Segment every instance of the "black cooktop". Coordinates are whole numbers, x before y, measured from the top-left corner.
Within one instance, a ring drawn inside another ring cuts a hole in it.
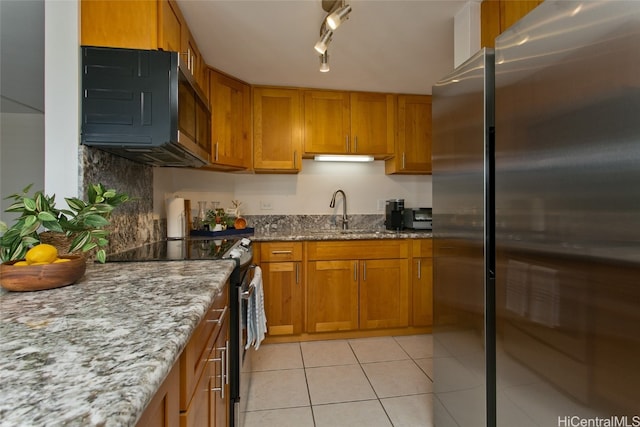
[[[240,256],[250,250],[250,240],[239,236],[230,236],[226,238],[213,239],[209,238],[192,238],[171,240],[170,239],[146,244],[142,246],[118,253],[107,255],[106,262],[164,261],[181,260],[216,260],[240,257],[235,253],[231,253],[232,249],[240,250]]]

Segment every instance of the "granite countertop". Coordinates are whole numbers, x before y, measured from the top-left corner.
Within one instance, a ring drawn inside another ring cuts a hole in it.
[[[193,331],[236,266],[234,261],[173,261],[160,262],[89,264],[83,278],[74,285],[56,289],[34,292],[9,292],[0,288],[0,426],[50,425],[85,426],[133,426],[181,353]]]
[[[431,230],[404,230],[399,232],[388,230],[364,230],[354,229],[346,230],[332,229],[330,230],[296,231],[274,231],[266,233],[255,233],[251,239],[258,242],[263,241],[307,241],[340,240],[395,239],[424,238],[432,238],[432,234]]]

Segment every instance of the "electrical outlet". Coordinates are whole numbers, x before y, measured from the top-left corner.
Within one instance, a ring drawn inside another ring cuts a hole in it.
[[[377,211],[379,211],[380,212],[385,210],[385,206],[386,204],[385,200],[380,199],[378,200],[377,201]]]
[[[271,201],[260,201],[260,209],[263,210],[273,210]]]

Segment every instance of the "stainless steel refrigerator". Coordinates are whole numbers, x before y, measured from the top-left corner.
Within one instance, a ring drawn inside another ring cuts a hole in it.
[[[516,426],[640,425],[640,158],[640,2],[632,1],[546,1],[495,40],[495,129],[479,111],[492,98],[485,66],[466,64],[433,88],[434,360],[434,409],[436,426]],[[495,134],[495,148],[489,143]],[[478,82],[473,90],[470,81]]]

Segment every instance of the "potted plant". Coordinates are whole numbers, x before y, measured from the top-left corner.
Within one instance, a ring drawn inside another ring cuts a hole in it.
[[[21,193],[8,196],[13,202],[6,212],[21,213],[14,226],[9,227],[0,221],[0,232],[5,232],[0,238],[0,260],[5,261],[23,259],[29,248],[42,242],[44,237],[52,234],[70,239],[68,253],[87,252],[96,249],[96,259],[100,262],[105,263],[108,231],[103,228],[109,224],[109,217],[114,208],[129,200],[129,196],[112,189],[107,189],[101,184],[90,184],[88,188],[86,201],[75,198],[65,198],[69,209],[58,209],[55,205],[55,195],[49,196],[38,190],[30,197],[29,192],[32,185],[27,186]]]

